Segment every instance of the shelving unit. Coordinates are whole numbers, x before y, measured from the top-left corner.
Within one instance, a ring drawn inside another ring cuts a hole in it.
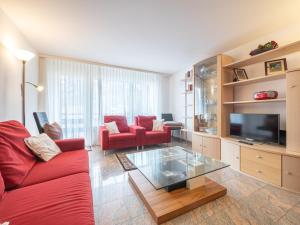
[[[192,121],[193,117],[189,114],[189,110],[193,107],[193,101],[195,100],[191,99],[192,103],[189,102],[189,99],[191,95],[192,97],[194,92],[193,75],[193,71],[189,71],[185,74],[185,78],[180,80],[182,82],[184,82],[184,92],[182,93],[184,96],[184,118],[183,116],[184,121],[184,125],[180,130],[180,136],[181,136],[183,132],[185,141],[187,141],[188,137],[188,133],[192,131],[191,130],[187,128],[189,127],[188,124],[193,122]],[[190,84],[191,86],[192,84],[192,90],[188,90]]]
[[[239,101],[225,102],[222,104],[226,105],[241,104],[246,104],[259,103],[263,103],[278,102],[284,102],[287,100],[284,98],[278,98],[276,99],[260,100],[253,100]]]
[[[223,68],[227,68],[230,69],[243,67],[258,63],[265,61],[271,60],[271,59],[279,57],[290,54],[295,52],[300,51],[300,41],[298,41],[293,43],[268,51],[255,56],[253,56],[224,65]]]
[[[276,75],[265,76],[262,76],[253,78],[246,80],[236,82],[224,83],[223,86],[226,87],[240,86],[263,82],[275,80],[284,79],[286,78],[286,73],[282,74]]]
[[[221,160],[232,165],[234,169],[238,170],[262,180],[288,189],[300,192],[299,174],[300,152],[299,147],[300,123],[298,119],[300,111],[300,105],[299,101],[300,91],[300,72],[290,70],[278,75],[264,76],[257,76],[259,74],[253,74],[253,72],[263,68],[265,61],[269,61],[276,58],[287,58],[289,61],[289,54],[293,53],[300,52],[300,41],[292,43],[258,55],[235,61],[230,60],[227,62],[222,63],[221,94],[222,103],[221,106],[221,135],[222,139],[221,146]],[[234,140],[230,137],[230,128],[229,123],[230,117],[230,113],[270,113],[280,114],[285,121],[281,121],[281,128],[286,129],[286,146],[282,147],[277,145],[263,144],[246,145]],[[244,68],[242,67],[258,64],[252,68],[252,73],[255,77],[243,81],[233,82],[233,68]],[[262,100],[252,100],[252,93],[265,88],[274,89],[278,91],[281,97],[276,99]],[[275,81],[271,83],[268,81]]]

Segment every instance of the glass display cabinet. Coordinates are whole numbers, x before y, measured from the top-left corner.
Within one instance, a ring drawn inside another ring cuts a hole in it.
[[[218,134],[217,133],[217,114],[218,92],[218,87],[217,64],[217,56],[205,60],[198,63],[194,66],[194,127],[194,131],[206,133],[214,135]]]

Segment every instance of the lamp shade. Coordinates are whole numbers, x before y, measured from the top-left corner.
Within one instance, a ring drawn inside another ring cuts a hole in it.
[[[26,61],[26,62],[32,59],[35,55],[35,54],[29,51],[22,49],[16,49],[15,51],[14,49],[14,53],[15,57],[19,59],[19,60]]]
[[[37,86],[36,88],[38,92],[42,92],[44,89],[44,87],[42,86]]]

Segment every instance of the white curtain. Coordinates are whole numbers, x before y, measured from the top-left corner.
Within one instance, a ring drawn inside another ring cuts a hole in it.
[[[133,123],[134,116],[139,115],[153,115],[160,116],[162,107],[162,84],[161,75],[153,73],[129,70],[114,67],[91,64],[53,58],[43,58],[41,62],[43,67],[45,88],[44,99],[45,110],[48,114],[50,121],[56,121],[60,123],[63,129],[64,137],[69,138],[84,137],[87,145],[91,145],[98,144],[98,128],[103,122],[103,115],[126,115],[129,124]]]

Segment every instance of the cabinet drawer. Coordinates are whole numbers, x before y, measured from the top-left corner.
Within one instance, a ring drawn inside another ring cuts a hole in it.
[[[260,151],[245,147],[241,147],[241,169],[242,171],[258,178],[279,186],[281,186],[281,155],[274,154]]]
[[[295,191],[300,192],[300,158],[293,157],[287,156],[283,156],[282,163],[282,186],[288,189],[294,190]]]

